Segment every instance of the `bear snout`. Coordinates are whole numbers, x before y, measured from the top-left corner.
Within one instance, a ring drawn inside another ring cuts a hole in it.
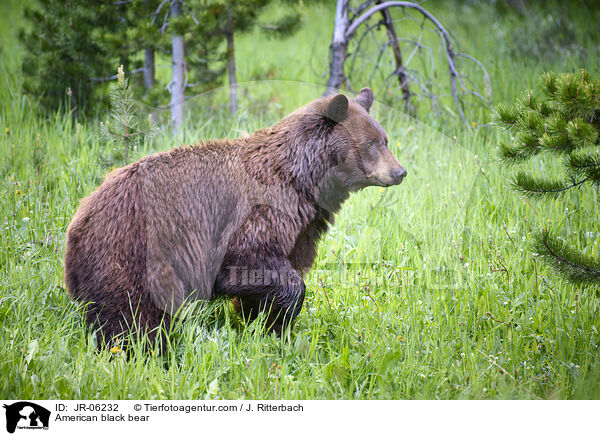
[[[403,166],[399,166],[399,167],[391,169],[390,172],[390,177],[392,181],[392,184],[397,185],[401,183],[406,176],[407,175],[407,171]]]

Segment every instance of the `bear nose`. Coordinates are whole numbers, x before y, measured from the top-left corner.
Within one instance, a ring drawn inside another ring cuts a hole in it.
[[[392,170],[391,171],[391,177],[395,184],[400,184],[407,174],[407,170],[403,167],[401,166]]]

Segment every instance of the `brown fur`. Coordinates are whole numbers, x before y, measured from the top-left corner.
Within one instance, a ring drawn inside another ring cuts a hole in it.
[[[342,95],[319,99],[298,110],[274,126],[256,132],[247,138],[213,141],[147,156],[137,162],[113,172],[99,188],[83,201],[68,229],[65,259],[65,277],[70,294],[77,300],[88,303],[88,323],[100,326],[99,335],[107,339],[126,331],[149,331],[152,340],[162,319],[168,324],[171,315],[188,298],[208,300],[222,296],[234,298],[239,311],[247,318],[254,319],[259,311],[268,309],[271,327],[278,332],[295,319],[301,308],[305,292],[302,274],[312,265],[318,241],[349,192],[371,185],[387,186],[400,183],[406,172],[388,150],[386,132],[367,114],[374,96],[366,87],[356,99],[349,101]]]

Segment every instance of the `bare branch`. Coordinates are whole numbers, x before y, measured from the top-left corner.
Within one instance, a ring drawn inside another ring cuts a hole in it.
[[[355,21],[353,20],[376,1],[374,0],[367,0],[361,4],[357,7],[351,10],[352,14],[351,18],[350,16],[350,21]]]
[[[360,52],[361,56],[360,55],[361,62],[364,62],[368,57],[362,49],[362,45],[364,40],[368,34],[373,32],[374,28],[375,28],[380,24],[378,23],[367,26],[365,30],[356,43],[356,47],[355,51]],[[353,56],[349,71],[350,71],[350,75],[354,70],[354,66],[356,62],[357,56]]]
[[[466,124],[463,106],[465,96],[471,96],[490,105],[492,88],[488,72],[481,62],[471,56],[454,52],[450,35],[446,28],[430,13],[417,3],[406,1],[366,0],[358,2],[360,6],[352,8],[348,6],[350,0],[337,0],[335,26],[332,40],[328,86],[325,95],[333,88],[339,88],[343,83],[351,88],[350,79],[369,83],[381,81],[376,93],[394,101],[402,100],[406,108],[410,97],[411,106],[415,98],[423,97],[430,100],[432,108],[438,112],[445,109]],[[440,64],[438,57],[447,65],[450,81],[449,94],[455,105],[455,110],[441,106],[440,101],[448,101],[441,91],[445,91],[446,86],[439,84],[435,78],[439,76],[438,68]],[[456,63],[458,55],[474,62],[483,74],[483,87],[480,80],[474,81],[469,77],[460,73]],[[411,21],[410,28],[415,24],[419,29],[414,35],[399,37],[397,29],[405,29],[398,24],[403,21]],[[435,53],[433,48],[423,43],[425,32],[432,32],[440,42],[440,51]],[[392,7],[402,12],[401,16],[393,18],[390,11]],[[415,63],[415,59],[420,60],[418,69],[409,67]],[[381,14],[382,20],[373,20],[375,14]],[[393,83],[401,88],[389,91]],[[386,34],[379,31],[381,26],[385,26]],[[390,49],[390,58],[384,55]],[[344,64],[349,60],[350,64],[345,69]],[[399,82],[391,80],[395,76]]]
[[[450,73],[451,85],[453,97],[461,120],[466,124],[466,119],[463,112],[461,102],[458,96],[456,81],[460,76],[456,69],[454,59],[454,52],[451,43],[449,34],[444,27],[434,16],[421,6],[415,3],[399,1],[391,1],[382,3],[371,8],[358,17],[348,28],[345,35],[347,39],[351,38],[358,27],[375,13],[391,7],[396,7],[411,8],[416,10],[426,17],[430,21],[434,24],[442,36],[445,43],[445,47]]]
[[[402,91],[405,109],[406,109],[412,112],[414,108],[412,106],[410,102],[410,90],[409,90],[407,77],[404,71],[402,56],[398,42],[398,38],[388,9],[384,9],[381,11],[383,18],[383,23],[386,28],[390,45],[392,46],[396,67],[395,73],[398,77]]]
[[[492,91],[491,80],[489,74],[487,70],[480,61],[473,57],[467,54],[456,52],[456,56],[464,57],[472,61],[477,64],[482,71],[484,76],[484,80],[486,84],[486,87],[488,95],[488,103],[491,104],[492,96]]]
[[[196,25],[199,25],[199,21],[197,19],[194,15],[192,11],[187,7],[186,3],[182,0],[181,1],[181,2],[183,6]]]
[[[426,50],[429,55],[431,71],[435,71],[435,63],[434,59],[433,50],[428,46],[421,43],[423,32],[421,32],[417,41],[405,38],[399,38],[399,42],[400,41],[415,45],[415,47],[411,53],[407,58],[405,65],[408,66],[415,55],[419,49]]]
[[[153,14],[153,17],[151,21],[151,24],[154,24],[154,22],[164,4],[168,2],[170,0],[163,0],[159,5],[157,9]]]
[[[167,26],[168,24],[168,20],[169,12],[168,9],[165,13],[163,21],[163,25],[161,27],[161,34],[164,34]]]

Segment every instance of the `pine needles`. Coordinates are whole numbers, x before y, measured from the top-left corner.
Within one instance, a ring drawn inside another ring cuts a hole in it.
[[[552,234],[550,230],[545,229],[537,235],[536,240],[535,250],[542,258],[570,281],[574,283],[589,284],[598,284],[600,281],[600,261],[591,257],[586,255],[581,251],[571,247],[562,239]]]
[[[563,169],[563,175],[560,179],[530,174],[522,170],[517,171],[512,180],[514,189],[529,197],[543,198],[556,197],[563,193],[588,184],[594,189],[600,189],[600,154],[598,149],[600,128],[600,82],[583,70],[575,74],[565,74],[545,73],[538,79],[541,92],[527,91],[512,106],[500,105],[496,108],[496,120],[513,135],[513,143],[500,145],[500,158],[508,165],[520,165],[535,156],[543,154],[558,158]],[[600,262],[571,247],[544,229],[536,238],[536,249],[547,262],[573,283],[600,284]]]

